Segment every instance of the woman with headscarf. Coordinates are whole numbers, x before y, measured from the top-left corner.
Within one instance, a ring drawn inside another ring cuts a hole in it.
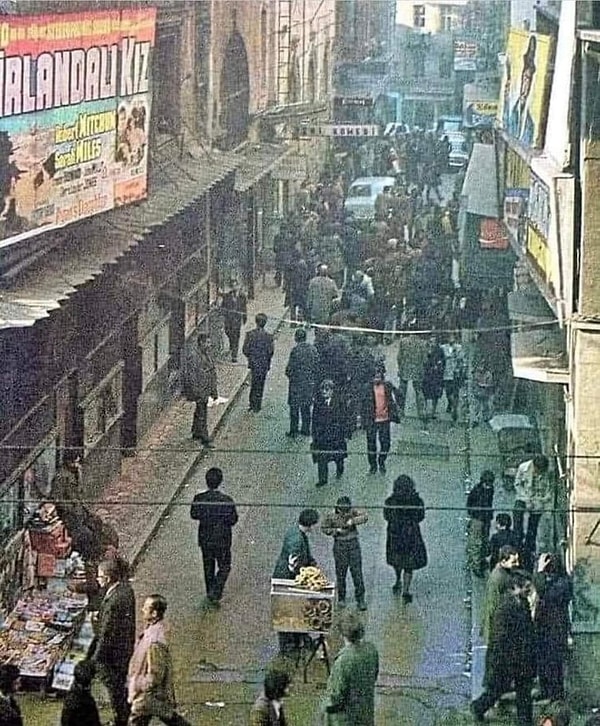
[[[395,480],[392,495],[386,499],[383,512],[387,525],[386,556],[387,563],[395,569],[396,581],[392,589],[394,594],[401,594],[404,603],[410,603],[413,599],[410,590],[414,571],[424,568],[427,564],[427,553],[420,529],[420,523],[425,517],[424,502],[416,491],[414,482],[409,476],[401,475]]]

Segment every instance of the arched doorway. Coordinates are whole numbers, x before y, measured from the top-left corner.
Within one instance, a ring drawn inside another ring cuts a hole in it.
[[[220,124],[223,134],[219,144],[223,149],[232,149],[246,139],[249,123],[249,105],[250,89],[248,60],[244,40],[238,32],[234,32],[227,45],[224,55],[220,81]]]

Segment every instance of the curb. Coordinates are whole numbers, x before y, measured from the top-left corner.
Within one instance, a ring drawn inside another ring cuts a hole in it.
[[[167,496],[168,502],[159,508],[133,546],[129,559],[131,571],[135,570],[142,559],[149,545],[172,508],[172,504],[198,469],[201,462],[210,450],[203,447],[199,450],[181,479]],[[210,435],[214,436],[225,422],[232,406],[237,402],[249,378],[249,371],[247,370],[239,386],[232,392],[227,403],[223,408],[222,413],[216,421]],[[277,321],[272,334],[276,336],[284,323],[284,314]]]

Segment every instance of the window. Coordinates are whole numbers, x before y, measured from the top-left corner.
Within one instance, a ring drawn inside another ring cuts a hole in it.
[[[84,412],[84,436],[86,446],[91,447],[106,433],[120,417],[122,413],[122,367],[120,364],[105,378],[83,404]]]
[[[441,31],[452,31],[456,27],[457,23],[457,10],[455,6],[451,5],[441,6]]]
[[[413,8],[413,26],[419,28],[424,28],[426,19],[425,12],[425,5],[415,5]]]

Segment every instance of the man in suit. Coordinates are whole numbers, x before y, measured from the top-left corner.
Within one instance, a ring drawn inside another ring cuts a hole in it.
[[[295,332],[294,337],[296,344],[290,353],[285,373],[289,380],[288,395],[288,401],[290,420],[290,428],[287,436],[294,437],[300,433],[305,436],[310,435],[311,408],[319,363],[319,357],[316,349],[312,344],[308,343],[306,329],[298,328]],[[298,427],[301,419],[301,428]]]
[[[224,330],[229,342],[230,354],[232,362],[237,362],[241,329],[246,324],[247,316],[247,301],[246,297],[240,290],[237,281],[231,282],[231,290],[223,296],[221,308],[223,313]]]
[[[221,599],[226,581],[231,569],[232,527],[239,521],[235,505],[232,498],[217,490],[223,480],[223,473],[221,469],[213,467],[206,472],[205,478],[208,489],[196,495],[191,506],[190,517],[198,522],[198,544],[202,553],[206,594],[209,604],[217,604]]]
[[[273,572],[273,578],[293,580],[303,567],[315,565],[316,563],[311,553],[308,535],[319,520],[319,513],[313,509],[304,509],[300,513],[297,523],[286,532],[281,550]],[[279,637],[280,651],[282,655],[290,654],[299,649],[301,642],[301,636],[296,633],[280,632]]]
[[[207,409],[209,397],[217,398],[217,376],[215,362],[211,353],[208,348],[208,337],[206,333],[199,331],[196,346],[191,345],[187,352],[184,367],[184,394],[187,399],[196,403],[192,425],[192,438],[200,441],[207,447],[211,447],[211,440],[209,436],[207,422]]]
[[[273,336],[266,332],[267,315],[260,313],[255,317],[256,328],[246,334],[242,351],[248,360],[248,364],[251,374],[251,383],[249,397],[249,411],[259,412],[261,408],[265,382],[270,365],[274,350]]]
[[[135,598],[133,590],[127,579],[127,568],[123,560],[117,558],[103,561],[98,568],[98,583],[104,591],[104,596],[100,605],[96,621],[96,635],[91,647],[89,657],[96,664],[98,676],[108,690],[115,718],[114,726],[126,726],[129,715],[126,686],[128,665],[134,649],[135,639]]]

